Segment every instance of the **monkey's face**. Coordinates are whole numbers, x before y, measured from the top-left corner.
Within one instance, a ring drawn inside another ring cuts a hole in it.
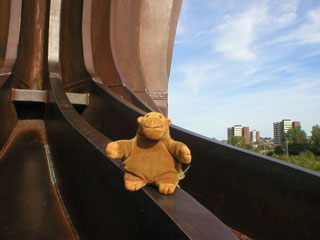
[[[162,138],[166,133],[168,130],[171,123],[171,120],[166,118],[165,116],[159,113],[155,112],[151,112],[149,113],[148,113],[144,116],[139,117],[137,120],[140,125],[144,135],[148,138],[154,140],[158,140]]]

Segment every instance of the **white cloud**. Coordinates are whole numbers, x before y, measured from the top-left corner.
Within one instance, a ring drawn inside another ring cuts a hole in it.
[[[320,7],[315,9],[308,12],[307,17],[308,21],[307,22],[300,25],[297,29],[292,31],[286,35],[278,38],[269,42],[269,44],[280,43],[294,43],[302,45],[307,44],[320,44]]]
[[[268,21],[270,24],[272,29],[276,30],[279,29],[286,27],[291,24],[295,21],[297,17],[297,13],[299,2],[298,0],[287,0],[285,1],[269,1],[269,17]]]
[[[303,59],[319,56],[320,54],[320,50],[316,51],[314,51],[310,53],[308,53],[303,56],[302,55],[302,59]]]
[[[180,18],[177,26],[176,33],[177,37],[184,34],[185,32],[186,25],[185,24],[183,20],[181,19],[183,18]]]
[[[186,22],[188,18],[189,2],[188,0],[184,0],[181,7],[179,19],[178,18],[178,23],[176,33],[177,37],[178,37],[185,34],[187,31],[187,26]]]
[[[260,5],[262,6],[254,7],[238,16],[232,17],[228,16],[225,18],[225,22],[217,27],[217,38],[213,41],[214,47],[214,51],[221,53],[227,58],[233,60],[250,61],[256,59],[256,53],[254,49],[253,43],[257,38],[257,34],[256,30],[258,25],[265,20],[267,12],[265,5]]]
[[[176,69],[177,72],[183,75],[183,79],[179,84],[179,88],[181,87],[189,89],[192,89],[193,94],[197,94],[199,92],[200,88],[205,88],[208,84],[209,83],[213,84],[212,83],[214,80],[214,75],[218,73],[210,74],[210,72],[211,72],[218,68],[220,66],[216,62],[205,59],[199,61],[196,60],[188,63],[181,66]]]
[[[275,23],[278,28],[282,28],[287,26],[293,22],[296,18],[296,13],[292,12],[291,12],[280,16],[280,17],[276,19]]]
[[[240,13],[233,11],[229,12],[219,19],[211,18],[216,22],[220,22],[220,23],[206,30],[196,31],[195,25],[191,26],[189,25],[191,16],[186,14],[190,11],[190,1],[183,2],[181,14],[178,25],[176,44],[191,42],[202,36],[207,35],[209,39],[213,39],[213,47],[214,51],[221,53],[228,59],[234,60],[249,61],[256,59],[256,46],[253,45],[256,40],[260,37],[259,34],[267,32],[271,32],[288,26],[293,23],[297,16],[296,12],[298,5],[298,1],[294,0],[293,1],[283,2],[271,2],[265,1],[261,3],[247,4],[243,4],[245,11]]]
[[[250,67],[249,69],[244,72],[244,76],[247,77],[256,73],[258,69],[255,67]]]
[[[295,12],[297,10],[299,3],[299,1],[298,0],[294,0],[288,1],[289,0],[285,1],[279,1],[277,5],[277,7],[281,10],[279,11],[288,12]]]

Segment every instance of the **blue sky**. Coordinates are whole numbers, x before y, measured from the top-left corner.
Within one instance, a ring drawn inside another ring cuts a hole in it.
[[[208,137],[214,137],[220,140],[227,138],[227,128],[237,124],[243,125],[259,131],[262,137],[273,137],[273,122],[289,119],[301,121],[302,128],[310,136],[312,126],[320,123],[320,1],[304,0],[269,1],[205,0],[183,0],[181,12],[178,24],[169,83],[169,116],[174,124],[198,133]]]

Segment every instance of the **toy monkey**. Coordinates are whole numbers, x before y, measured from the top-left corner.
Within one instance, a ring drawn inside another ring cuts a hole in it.
[[[169,128],[171,121],[161,114],[156,112],[151,112],[137,118],[139,125],[135,138],[128,140],[121,140],[109,143],[106,148],[106,151],[109,158],[114,159],[122,159],[123,161],[125,172],[124,176],[125,188],[130,191],[136,191],[148,184],[153,184],[157,186],[160,193],[165,194],[171,194],[174,192],[179,180],[178,172],[181,171],[181,163],[188,164],[191,162],[191,153],[188,147],[182,142],[175,141],[170,137]]]

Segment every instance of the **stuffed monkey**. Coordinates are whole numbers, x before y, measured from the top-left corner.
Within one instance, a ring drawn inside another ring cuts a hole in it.
[[[125,172],[124,176],[125,188],[130,191],[136,191],[148,184],[153,184],[157,186],[160,193],[165,194],[171,194],[174,192],[179,180],[178,172],[181,171],[181,163],[188,164],[191,162],[191,153],[188,147],[182,142],[175,141],[170,137],[169,128],[171,121],[161,114],[156,112],[151,112],[137,118],[139,125],[135,138],[128,140],[121,140],[109,143],[106,148],[106,151],[109,158],[114,159],[122,159],[123,161]]]

